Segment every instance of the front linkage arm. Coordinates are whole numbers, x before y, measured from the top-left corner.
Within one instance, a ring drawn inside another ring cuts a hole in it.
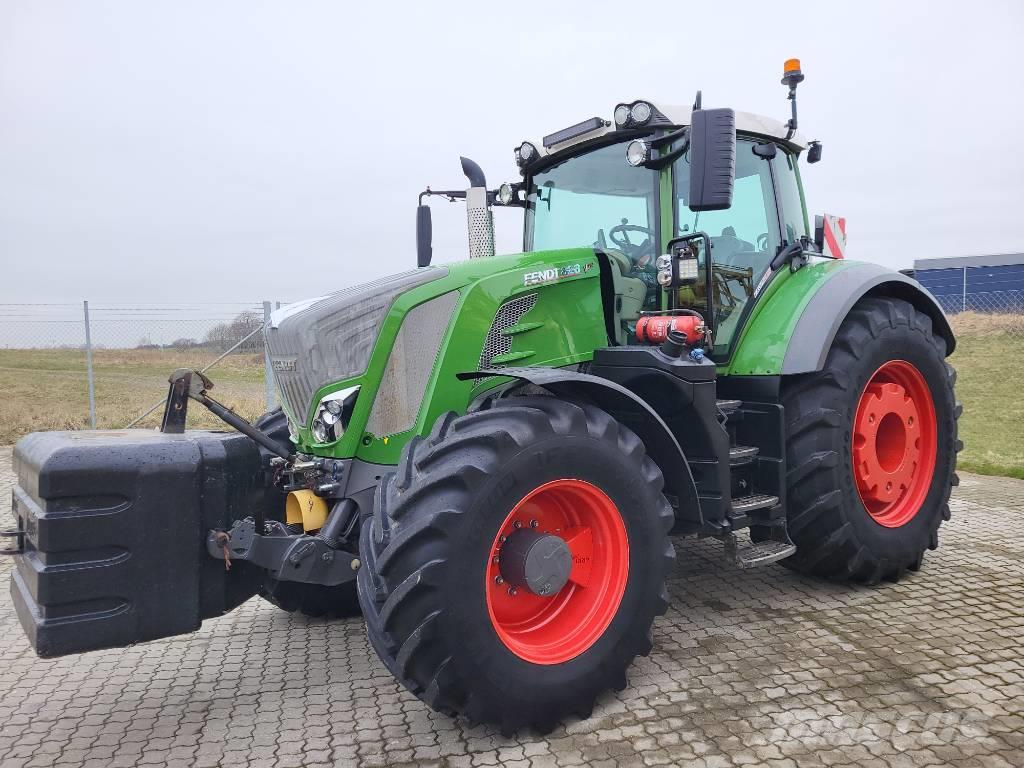
[[[333,586],[352,580],[360,564],[358,559],[346,551],[358,521],[358,510],[352,499],[341,499],[334,504],[323,526],[316,535],[291,533],[280,521],[264,521],[261,516],[234,521],[229,530],[212,529],[206,537],[207,552],[214,558],[223,559],[226,568],[230,570],[232,560],[245,560],[263,569],[278,580]],[[279,458],[273,460],[283,465],[294,465],[296,457],[293,452],[208,395],[214,385],[202,372],[178,368],[169,377],[170,386],[161,427],[162,433],[184,434],[189,399],[197,401],[225,422]]]
[[[169,378],[170,387],[161,426],[161,432],[180,435],[185,429],[188,399],[193,399],[200,403],[229,425],[249,437],[272,453],[287,461],[295,457],[288,448],[276,442],[225,406],[209,396],[206,392],[214,387],[213,382],[201,372],[182,368],[174,371]]]
[[[224,560],[226,569],[230,569],[232,559],[248,561],[265,570],[276,580],[335,586],[352,580],[360,565],[359,558],[337,547],[338,542],[324,533],[331,524],[330,519],[319,535],[290,534],[283,524],[274,520],[267,523],[263,534],[257,533],[256,523],[250,518],[233,523],[230,531],[211,530],[206,539],[207,550],[211,557]],[[343,500],[338,506],[351,505],[352,509],[339,509],[330,516],[339,523],[356,519],[355,506],[351,500]]]

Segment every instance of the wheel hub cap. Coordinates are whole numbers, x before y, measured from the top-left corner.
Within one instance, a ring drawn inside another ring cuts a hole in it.
[[[499,562],[501,575],[510,586],[522,587],[541,597],[552,597],[567,583],[572,567],[572,554],[565,540],[556,535],[537,532],[531,529],[520,529],[511,534],[500,549]]]

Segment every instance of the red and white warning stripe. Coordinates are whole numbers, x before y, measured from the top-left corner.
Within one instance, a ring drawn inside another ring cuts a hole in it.
[[[820,230],[820,235],[816,238],[822,245],[822,255],[829,258],[840,259],[844,258],[846,243],[846,223],[845,218],[827,214],[817,217],[816,225]]]

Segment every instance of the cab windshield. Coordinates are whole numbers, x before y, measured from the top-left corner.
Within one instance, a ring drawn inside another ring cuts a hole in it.
[[[544,250],[577,247],[593,247],[622,253],[628,262],[624,271],[627,276],[642,279],[649,286],[647,303],[653,308],[657,301],[655,259],[658,246],[657,227],[657,196],[658,172],[628,165],[625,160],[624,144],[616,143],[571,158],[535,175],[527,198],[526,221],[526,250]]]

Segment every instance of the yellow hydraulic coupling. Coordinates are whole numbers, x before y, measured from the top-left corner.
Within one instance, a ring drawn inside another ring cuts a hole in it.
[[[300,522],[306,532],[320,529],[326,520],[328,512],[328,506],[326,501],[309,490],[290,491],[286,500],[286,522],[290,525]]]

